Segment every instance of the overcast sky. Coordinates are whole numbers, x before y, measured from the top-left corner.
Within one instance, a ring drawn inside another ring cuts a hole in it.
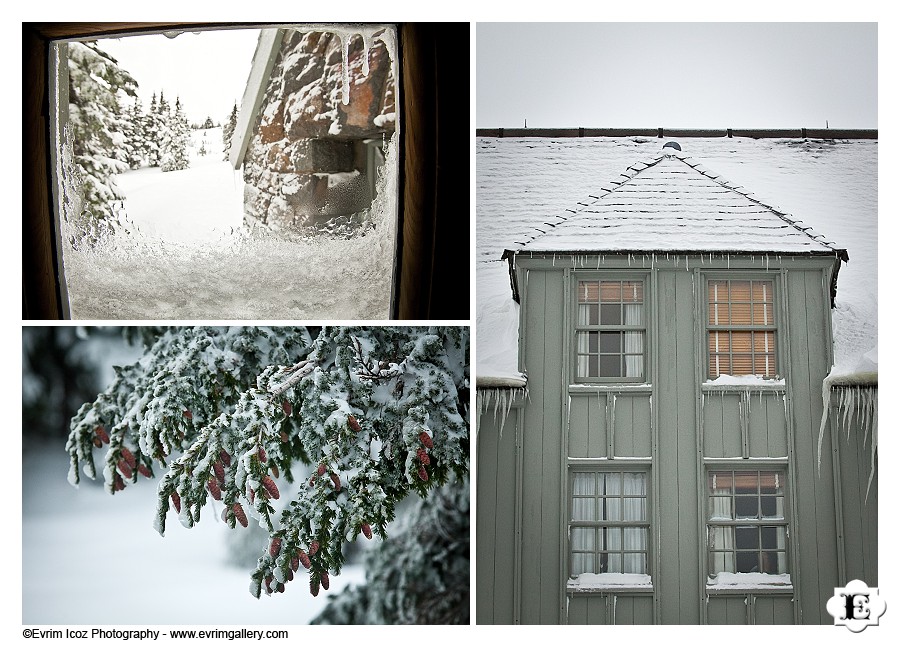
[[[527,119],[528,127],[663,127],[674,128],[811,127],[877,128],[877,23],[478,23],[476,28],[477,68],[476,127],[522,127]]]
[[[176,97],[180,98],[189,121],[200,123],[209,115],[216,123],[226,120],[235,102],[240,105],[258,38],[259,30],[224,30],[203,32],[199,34],[183,33],[171,39],[161,35],[135,36],[100,40],[98,45],[117,60],[138,82],[140,95],[145,112],[149,107],[152,95],[162,90],[173,107]]]

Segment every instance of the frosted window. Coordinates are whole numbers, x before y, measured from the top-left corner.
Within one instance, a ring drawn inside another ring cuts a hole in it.
[[[234,105],[254,85],[251,65],[264,43],[259,30],[233,30],[104,39],[89,47],[80,42],[54,43],[61,90],[54,98],[61,117],[53,135],[58,151],[56,167],[60,248],[70,317],[80,319],[388,319],[391,313],[397,227],[398,166],[397,55],[395,27],[371,25],[291,27],[267,50],[276,54],[268,77],[261,71],[255,85],[264,96],[249,125],[251,134],[241,170],[235,171],[226,160],[222,133]],[[126,127],[131,111],[150,118],[150,98],[142,96],[145,85],[159,103],[161,90],[173,115],[177,101],[189,126],[185,150],[172,154],[178,163],[164,171],[161,151],[137,151]],[[210,80],[231,89],[221,106],[194,112],[199,102],[174,80],[187,77],[197,86]],[[130,65],[124,49],[146,41],[159,48],[157,67],[166,67],[161,79]],[[292,47],[313,34],[325,55],[322,65]],[[114,65],[130,73],[118,94],[101,92]],[[250,40],[241,46],[243,67],[226,58],[234,46],[216,43],[250,32]],[[198,51],[209,41],[213,55],[183,55],[173,63],[168,51],[191,45]],[[98,182],[87,169],[92,163],[114,172]],[[85,128],[86,119],[101,113],[102,121]],[[305,90],[322,100],[300,101]],[[191,164],[181,169],[182,153]],[[381,83],[380,95],[368,88]],[[143,101],[135,108],[135,92]],[[307,115],[314,102],[320,109]]]

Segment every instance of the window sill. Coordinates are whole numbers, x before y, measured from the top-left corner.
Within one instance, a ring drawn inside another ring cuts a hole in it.
[[[789,575],[740,574],[720,573],[717,578],[707,578],[706,590],[708,594],[739,594],[780,593],[789,594],[793,592],[792,582]]]
[[[575,578],[570,578],[567,582],[567,594],[608,593],[615,593],[619,594],[630,593],[653,593],[653,585],[650,575],[607,573],[603,574],[585,574]]]

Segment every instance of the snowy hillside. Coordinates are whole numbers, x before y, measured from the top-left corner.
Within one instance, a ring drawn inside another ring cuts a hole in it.
[[[877,367],[877,141],[808,141],[769,139],[681,138],[682,151],[707,168],[753,193],[763,202],[782,209],[832,241],[837,248],[847,248],[850,260],[840,271],[836,306],[833,312],[836,372],[847,373]],[[512,301],[507,264],[499,260],[504,249],[512,249],[532,236],[536,227],[568,209],[637,162],[654,157],[667,140],[636,138],[479,138],[476,145],[477,205],[477,304],[478,356],[477,373],[478,379],[518,377],[516,363],[518,306]]]

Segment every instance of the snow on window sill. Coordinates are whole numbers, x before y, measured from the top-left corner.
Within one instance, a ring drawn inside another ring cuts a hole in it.
[[[642,574],[606,573],[601,574],[585,573],[574,578],[570,578],[567,583],[567,591],[571,593],[641,591],[652,591],[653,587],[650,575]]]
[[[707,380],[702,384],[705,386],[785,386],[785,378],[777,379],[766,378],[759,375],[748,375],[734,376],[725,374],[721,374],[715,379]]]
[[[707,577],[707,592],[729,592],[751,590],[774,591],[789,592],[793,590],[791,579],[789,574],[733,573],[720,572],[714,577]]]

